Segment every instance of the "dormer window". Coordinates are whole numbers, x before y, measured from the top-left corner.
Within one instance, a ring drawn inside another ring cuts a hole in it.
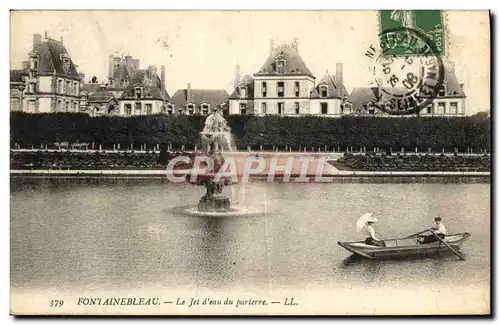
[[[208,115],[209,109],[209,105],[207,104],[202,104],[201,106],[202,114],[204,115]]]
[[[327,93],[328,87],[326,85],[322,85],[321,87],[320,85],[320,96],[321,98],[325,98],[327,97]]]
[[[69,73],[70,71],[70,59],[68,55],[66,54],[61,54],[61,60],[63,69],[65,73]]]
[[[446,95],[445,89],[445,85],[441,85],[439,89],[438,96],[442,96],[441,97]]]
[[[240,89],[240,98],[246,98],[247,96],[247,90],[246,86],[241,86]]]
[[[276,63],[276,72],[279,74],[284,74],[285,66],[285,60],[277,60]]]
[[[37,64],[38,62],[37,57],[31,57],[30,62],[30,68],[33,69],[37,69],[38,64]]]
[[[168,115],[172,115],[173,111],[173,106],[172,104],[168,104],[167,107],[167,113]]]
[[[136,87],[135,90],[135,96],[137,99],[141,99],[143,95],[143,92],[141,87]]]
[[[188,104],[187,107],[189,115],[193,115],[194,113],[194,105],[192,104]]]

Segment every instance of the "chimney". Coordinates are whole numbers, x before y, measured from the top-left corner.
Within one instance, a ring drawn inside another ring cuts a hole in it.
[[[41,35],[39,34],[33,34],[33,51],[38,51],[41,44]]]
[[[157,70],[156,66],[148,66],[147,71],[150,78],[152,78],[156,73],[157,75]]]
[[[161,67],[161,73],[160,77],[161,85],[161,90],[165,90],[166,88],[165,81],[166,83],[165,76],[165,67],[163,64]]]
[[[114,55],[110,55],[109,57],[108,64],[109,65],[108,70],[108,78],[112,78],[113,76],[113,71],[114,59]]]
[[[269,40],[270,48],[270,55],[272,55],[275,47],[275,40],[271,39]]]
[[[299,40],[296,38],[294,38],[293,45],[293,47],[296,53],[297,52],[298,54],[299,50]]]
[[[23,61],[22,64],[22,70],[29,70],[30,66],[30,62],[28,61]]]
[[[342,93],[343,90],[343,86],[342,88],[343,82],[343,64],[341,63],[336,63],[336,74],[335,78],[336,86],[339,87],[339,88]],[[342,96],[345,94],[341,93],[341,97]]]
[[[134,74],[140,69],[140,61],[139,59],[135,59],[133,60],[132,61],[132,62]]]
[[[236,88],[239,84],[241,79],[240,72],[240,67],[238,63],[235,65],[234,84],[234,88]]]
[[[127,70],[129,73],[130,75],[131,73],[133,68],[132,65],[132,56],[128,55],[126,56],[125,57],[125,63]]]
[[[187,83],[186,94],[186,101],[189,102],[191,101],[191,84],[189,83]]]

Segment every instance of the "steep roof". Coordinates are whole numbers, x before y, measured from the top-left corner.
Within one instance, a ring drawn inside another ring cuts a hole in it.
[[[371,101],[375,101],[376,103],[378,96],[378,88],[376,87],[361,87],[357,88],[354,88],[350,95],[348,97],[348,101],[350,101],[354,110],[355,111],[359,110],[361,107]]]
[[[448,97],[452,97],[465,98],[466,96],[457,78],[455,73],[454,64],[450,62],[446,62],[445,65],[444,84],[446,85],[445,90],[445,95]]]
[[[27,75],[25,71],[23,70],[10,70],[10,82],[23,82],[23,76]]]
[[[38,50],[39,55],[38,74],[51,74],[55,72],[60,75],[65,75],[80,79],[77,70],[66,49],[62,43],[58,41],[50,39],[47,39],[45,42],[41,43]],[[66,55],[69,57],[69,68],[67,72],[65,71],[63,63],[63,56]]]
[[[93,84],[89,83],[85,83],[83,86],[83,90],[88,92],[89,93],[94,93],[100,90],[102,85],[105,85],[103,84],[98,84],[100,83]]]
[[[249,75],[245,75],[241,81],[229,97],[229,99],[239,99],[240,97],[240,86],[244,85],[247,89],[246,91],[247,99],[252,100],[250,99],[254,99],[254,79],[253,77]]]
[[[325,85],[327,86],[327,98],[343,98],[349,94],[344,84],[339,84],[336,80],[335,76],[331,76],[327,71],[320,81],[316,86],[311,93],[310,98],[313,99],[321,98],[320,95],[320,86]]]
[[[99,103],[108,102],[112,100],[116,100],[112,93],[108,91],[104,88],[100,88],[99,90],[93,93],[89,96],[89,103]]]
[[[260,70],[253,75],[260,76],[290,75],[306,75],[314,78],[312,73],[308,68],[303,60],[299,54],[293,46],[288,44],[280,45],[275,48],[262,66]],[[284,70],[282,74],[277,74],[277,60],[285,60]]]
[[[187,89],[179,89],[173,94],[171,101],[176,107],[184,107],[188,103],[192,103],[197,106],[203,103],[209,103],[211,107],[215,107],[227,102],[228,98],[228,94],[225,90],[221,89],[192,89],[189,91],[190,95],[190,98],[188,98],[188,93]]]
[[[162,90],[161,81],[157,74],[148,70],[139,70],[129,83],[123,92],[120,98],[123,99],[136,99],[134,92],[135,87],[139,86],[144,88],[144,92],[141,98],[145,99],[170,100],[170,97],[168,93],[164,88]]]

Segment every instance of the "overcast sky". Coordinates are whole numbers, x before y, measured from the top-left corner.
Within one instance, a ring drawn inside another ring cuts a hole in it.
[[[128,54],[140,60],[141,69],[151,65],[166,65],[166,87],[170,95],[190,82],[192,88],[220,88],[232,92],[235,63],[240,63],[242,75],[256,73],[269,54],[269,39],[276,39],[277,43],[290,42],[296,37],[299,41],[299,51],[306,64],[319,81],[327,69],[334,75],[336,62],[344,63],[344,81],[349,92],[356,87],[368,86],[374,79],[369,69],[370,61],[363,55],[370,44],[377,44],[378,24],[377,11],[311,11],[307,12],[253,11],[234,12],[186,11],[26,11],[18,11],[11,14],[11,68],[20,68],[32,46],[32,34],[47,32],[49,37],[58,39],[62,36],[67,49],[79,72],[85,72],[87,80],[96,75],[99,81],[104,81],[108,73],[108,56],[113,53]],[[490,41],[488,15],[487,11],[452,11],[445,13],[448,58],[454,62],[458,79],[465,84],[467,114],[473,114],[478,111],[489,110],[490,100]]]

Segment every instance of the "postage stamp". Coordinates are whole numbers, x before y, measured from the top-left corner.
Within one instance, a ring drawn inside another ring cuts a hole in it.
[[[442,56],[445,55],[445,35],[443,21],[443,15],[442,10],[379,10],[380,26],[380,35],[387,37],[386,31],[398,28],[403,28],[409,30],[415,30],[427,37],[430,43],[432,43],[435,47],[434,55]],[[409,48],[391,48],[382,46],[382,51],[383,55],[391,56],[394,55],[398,56],[421,55],[423,53],[409,51]],[[381,44],[385,41],[381,37]]]
[[[10,47],[10,112],[3,130],[9,130],[9,200],[5,212],[10,214],[10,227],[3,227],[10,236],[10,313],[14,315],[201,316],[214,315],[489,315],[491,311],[491,189],[490,46],[489,11],[445,11],[446,27],[440,11],[251,11],[13,10],[11,16]],[[448,32],[445,53],[443,28]]]

